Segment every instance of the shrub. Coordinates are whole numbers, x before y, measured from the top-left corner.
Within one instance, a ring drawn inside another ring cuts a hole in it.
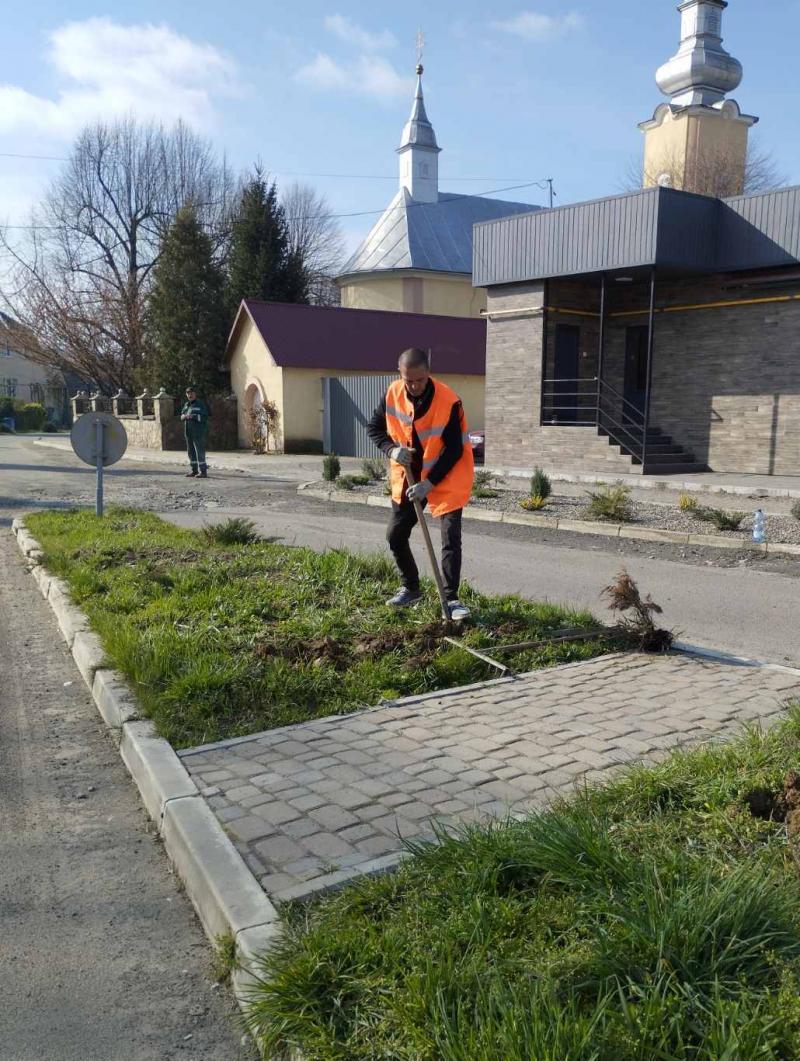
[[[630,498],[631,488],[620,484],[614,486],[600,485],[596,491],[586,491],[589,501],[587,508],[587,515],[591,518],[623,522],[631,519]]]
[[[669,631],[656,628],[652,616],[662,613],[662,608],[653,601],[650,596],[642,598],[635,582],[623,566],[614,581],[601,591],[601,597],[606,597],[609,601],[609,609],[620,613],[621,617],[617,625],[627,634],[634,639],[641,648],[647,651],[667,651],[671,646],[675,636]]]
[[[220,523],[203,527],[202,532],[203,537],[208,545],[222,545],[253,544],[261,539],[252,520],[241,517],[232,517]]]
[[[719,530],[735,531],[740,529],[741,523],[745,516],[744,512],[729,512],[725,510],[706,507],[697,507],[694,513],[695,517],[705,522],[710,522]]]
[[[385,462],[379,459],[364,459],[362,462],[362,474],[370,481],[381,481],[387,477],[387,467]]]
[[[800,500],[795,501],[791,508],[791,515],[796,519],[800,521]]]
[[[537,466],[531,479],[530,484],[530,491],[531,497],[538,497],[545,501],[551,496],[552,490],[551,480],[544,470]]]
[[[698,501],[694,496],[688,493],[681,493],[679,497],[679,509],[683,512],[691,513],[696,511],[698,507]]]
[[[339,477],[341,470],[341,464],[337,455],[332,453],[325,456],[323,463],[323,480],[333,482]]]
[[[27,403],[20,400],[6,397],[0,399],[0,419],[10,417],[15,420],[15,431],[41,431],[47,418],[46,410],[42,404],[34,402]]]
[[[491,485],[495,480],[494,474],[488,471],[483,470],[479,470],[474,473],[472,492],[473,498],[496,498],[500,496],[498,491],[491,489]]]
[[[349,475],[342,476],[335,480],[335,484],[338,489],[348,490],[352,490],[357,486],[369,485],[371,481],[369,477],[365,475]]]
[[[544,509],[548,505],[547,499],[539,495],[532,495],[521,500],[519,505],[524,509],[530,511],[538,511]]]

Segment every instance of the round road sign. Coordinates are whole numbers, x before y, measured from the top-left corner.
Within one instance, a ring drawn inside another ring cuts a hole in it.
[[[96,424],[101,423],[103,444],[102,465],[109,466],[119,461],[126,451],[128,439],[126,431],[120,420],[107,412],[86,412],[73,425],[70,436],[73,449],[78,457],[86,463],[94,466],[98,464],[97,441],[98,433]]]

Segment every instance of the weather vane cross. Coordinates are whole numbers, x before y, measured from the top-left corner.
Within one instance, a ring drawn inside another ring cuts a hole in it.
[[[425,41],[423,31],[419,29],[416,36],[416,46],[417,66],[421,65],[422,61]]]

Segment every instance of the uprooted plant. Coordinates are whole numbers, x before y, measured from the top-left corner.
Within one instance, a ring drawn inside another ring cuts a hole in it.
[[[745,516],[745,512],[730,512],[725,510],[702,506],[697,506],[693,513],[694,517],[702,521],[712,523],[719,530],[725,530],[734,531],[739,530],[742,522]]]
[[[635,642],[641,650],[652,652],[664,652],[670,649],[674,640],[673,632],[656,627],[652,616],[662,614],[662,608],[651,599],[650,594],[643,599],[635,582],[624,566],[613,581],[601,591],[601,596],[609,601],[609,609],[620,614],[616,625],[623,634]]]
[[[495,476],[492,472],[485,470],[477,470],[474,475],[472,492],[472,496],[476,498],[492,499],[500,496],[498,490],[492,489],[492,485],[495,481]]]

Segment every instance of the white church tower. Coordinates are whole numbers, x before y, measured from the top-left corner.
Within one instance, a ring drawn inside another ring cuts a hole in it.
[[[403,130],[400,144],[397,150],[399,161],[400,188],[405,189],[416,203],[436,203],[439,197],[438,188],[438,155],[440,151],[434,130],[426,114],[422,88],[423,65],[419,62],[416,68],[417,86],[410,116]]]

